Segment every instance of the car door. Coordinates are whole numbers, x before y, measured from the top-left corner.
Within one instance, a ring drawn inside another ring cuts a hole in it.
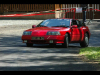
[[[80,41],[83,41],[84,39],[84,37],[87,30],[88,32],[86,25],[83,23],[81,23],[80,26],[80,32],[81,34]]]
[[[72,20],[71,25],[72,26],[73,25],[77,25],[77,28],[71,28],[71,37],[72,35],[71,40],[71,41],[76,42],[80,41],[81,39],[81,33],[82,35],[81,31],[80,24],[78,20]]]

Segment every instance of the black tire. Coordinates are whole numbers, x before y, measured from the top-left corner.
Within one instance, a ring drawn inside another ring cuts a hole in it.
[[[32,47],[33,45],[33,43],[26,43],[27,47]]]
[[[85,35],[84,41],[80,43],[80,46],[83,47],[88,47],[89,43],[89,38],[87,32]]]
[[[68,34],[65,34],[65,36],[64,43],[62,45],[63,47],[68,48],[69,43],[69,39]]]

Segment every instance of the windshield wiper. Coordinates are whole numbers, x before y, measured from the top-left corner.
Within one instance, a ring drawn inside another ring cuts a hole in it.
[[[40,26],[36,26],[39,27],[46,27],[48,26],[38,25]]]
[[[42,27],[48,27],[46,26],[39,26]]]

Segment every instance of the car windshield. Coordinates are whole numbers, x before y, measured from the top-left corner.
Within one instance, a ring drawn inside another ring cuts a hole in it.
[[[38,27],[69,27],[70,25],[70,20],[68,19],[48,19],[41,22],[41,23],[36,26]]]

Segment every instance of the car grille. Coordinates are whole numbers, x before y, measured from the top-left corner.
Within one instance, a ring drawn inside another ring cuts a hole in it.
[[[36,44],[48,43],[47,42],[46,40],[33,40],[31,42],[35,43]]]
[[[44,37],[32,37],[32,40],[44,40]]]

